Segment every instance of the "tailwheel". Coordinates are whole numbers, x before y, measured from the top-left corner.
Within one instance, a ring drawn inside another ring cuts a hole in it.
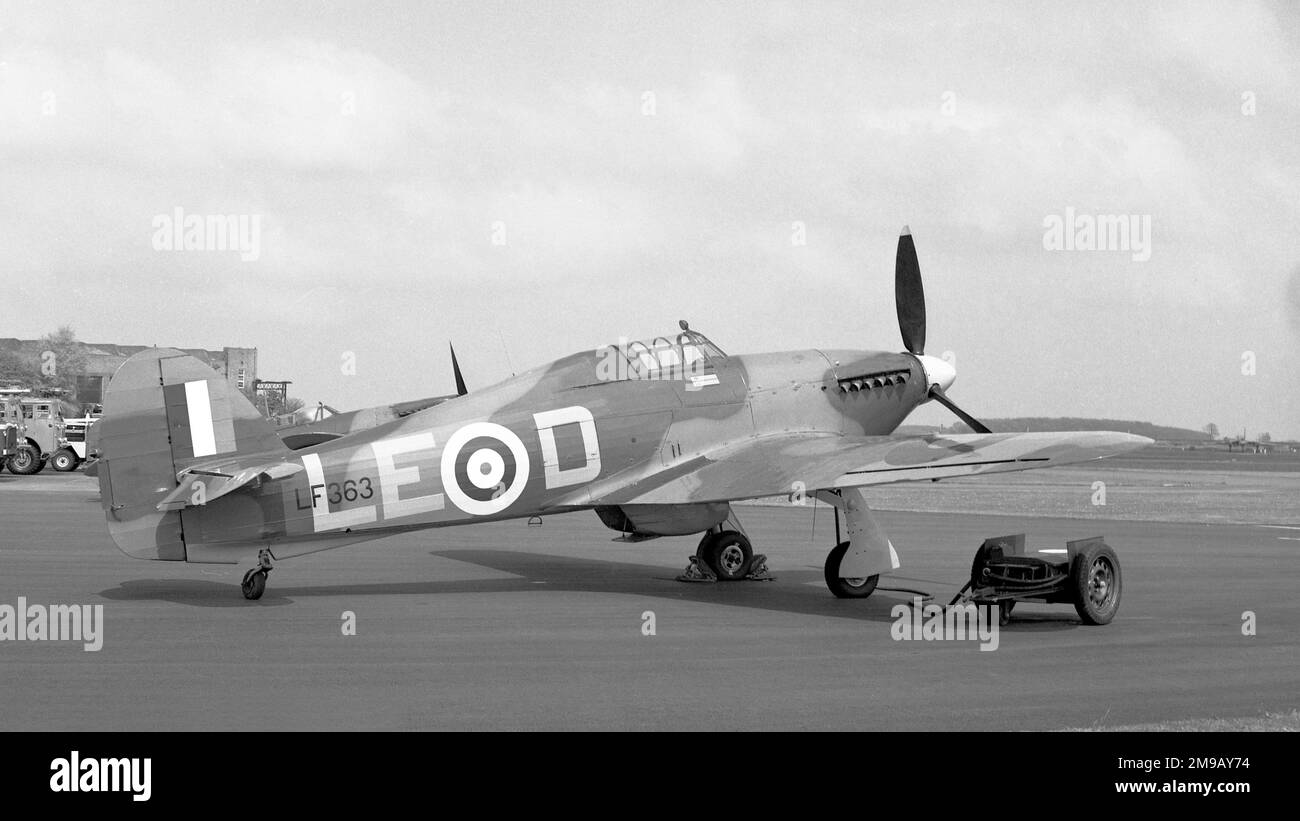
[[[878,574],[863,578],[840,578],[839,573],[840,565],[846,553],[850,543],[846,541],[840,543],[828,554],[824,567],[824,575],[827,586],[834,596],[838,598],[865,598],[871,595],[876,588],[879,578]]]
[[[717,577],[718,581],[734,581],[743,580],[749,574],[754,558],[751,544],[745,536],[737,531],[724,530],[716,533],[708,533],[702,540],[697,551],[697,555]]]
[[[241,583],[241,589],[245,598],[249,600],[256,600],[260,599],[265,590],[267,578],[267,572],[259,568],[255,568],[247,571]]]
[[[258,566],[251,569],[246,572],[241,582],[241,590],[245,598],[249,600],[259,600],[264,593],[269,572],[273,569],[271,551],[263,547],[258,554]]]

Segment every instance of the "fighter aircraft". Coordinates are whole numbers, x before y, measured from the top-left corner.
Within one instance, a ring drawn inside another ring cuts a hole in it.
[[[232,564],[255,561],[240,583],[245,598],[260,599],[274,561],[408,531],[587,510],[632,540],[702,533],[697,558],[720,581],[740,580],[750,573],[755,557],[748,537],[735,526],[731,502],[773,497],[817,497],[846,518],[847,538],[831,548],[823,566],[828,587],[839,598],[866,598],[883,574],[899,569],[901,559],[867,505],[871,485],[1041,468],[1102,458],[1150,444],[1145,437],[1109,432],[992,433],[946,395],[957,375],[949,361],[925,354],[925,299],[913,239],[904,227],[896,254],[895,292],[903,352],[810,349],[752,355],[729,355],[685,322],[672,334],[580,353],[361,431],[297,450],[288,449],[265,419],[208,366],[173,349],[142,350],[122,365],[107,388],[100,440],[100,490],[111,536],[125,554],[142,559]],[[933,399],[949,408],[976,433],[903,437],[889,435],[916,407]]]

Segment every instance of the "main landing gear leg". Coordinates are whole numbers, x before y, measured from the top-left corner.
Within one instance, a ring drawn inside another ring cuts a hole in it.
[[[262,548],[258,554],[258,566],[249,570],[245,574],[241,583],[241,589],[245,599],[254,600],[260,599],[265,590],[268,573],[273,569],[271,551],[267,548]]]
[[[834,507],[836,528],[836,545],[827,556],[824,566],[824,578],[830,592],[838,598],[867,598],[876,590],[880,574],[897,570],[900,565],[897,553],[870,511],[861,488],[818,492],[818,498]],[[840,518],[841,510],[846,518],[848,539],[841,540]]]

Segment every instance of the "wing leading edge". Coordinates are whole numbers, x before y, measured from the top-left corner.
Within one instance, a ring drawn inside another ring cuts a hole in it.
[[[760,437],[720,448],[691,461],[686,470],[669,468],[620,486],[592,488],[597,504],[675,504],[739,500],[872,485],[1034,469],[1090,461],[1129,451],[1152,444],[1146,437],[1114,432],[1039,432],[910,437],[869,437],[803,433]]]

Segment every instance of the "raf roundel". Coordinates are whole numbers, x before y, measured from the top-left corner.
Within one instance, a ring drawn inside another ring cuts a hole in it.
[[[494,488],[505,478],[506,468],[504,460],[500,454],[489,448],[480,448],[472,454],[467,464],[467,474],[470,482],[476,487],[483,490],[489,490]]]
[[[508,428],[495,423],[479,422],[460,428],[446,441],[441,460],[441,474],[446,496],[456,507],[469,514],[483,516],[496,514],[505,510],[518,499],[526,487],[530,470],[529,456],[522,440]],[[463,474],[458,469],[461,453],[472,441],[493,440],[474,449],[464,463]],[[509,468],[505,453],[510,453],[509,466],[513,466],[513,476]]]

